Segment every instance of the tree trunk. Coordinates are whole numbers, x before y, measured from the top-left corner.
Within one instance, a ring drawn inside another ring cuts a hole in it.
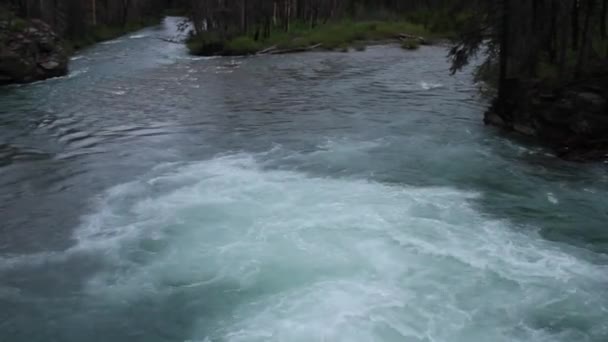
[[[549,50],[549,54],[550,62],[554,64],[556,63],[557,57],[558,40],[557,35],[557,20],[558,12],[557,5],[556,1],[551,1],[550,26],[550,35]]]
[[[122,25],[125,26],[126,26],[128,19],[129,10],[130,4],[130,0],[123,0],[122,3]]]
[[[602,7],[600,17],[600,31],[602,39],[602,40],[606,40],[608,37],[607,21],[608,11],[608,0],[603,0],[602,3]]]
[[[587,6],[584,20],[582,38],[582,44],[579,53],[575,73],[575,77],[578,78],[582,75],[583,64],[586,62],[587,52],[591,43],[591,39],[590,34],[591,33],[590,26],[591,17],[595,6],[595,0],[587,0]]]
[[[572,17],[572,47],[574,50],[578,50],[579,46],[580,21],[579,18],[579,8],[580,6],[579,1],[581,0],[574,0],[573,2]]]
[[[97,25],[97,19],[96,10],[97,12],[96,5],[96,0],[91,0],[91,4],[92,20],[92,25],[95,26]]]
[[[558,70],[560,79],[564,80],[566,77],[566,73],[567,53],[569,48],[569,44],[568,40],[569,34],[568,25],[560,25],[557,30],[559,35],[559,48],[558,46],[559,53]],[[563,9],[562,5],[557,5],[560,6],[557,11],[558,13],[562,13]],[[564,18],[564,14],[560,14],[560,19]]]
[[[507,86],[508,63],[510,42],[509,43],[510,20],[510,0],[502,0],[502,21],[500,37],[499,73],[498,100],[501,105],[504,105],[506,98],[505,94]]]
[[[247,18],[246,14],[247,10],[247,1],[245,0],[241,0],[241,32],[244,34],[248,33],[247,32]]]

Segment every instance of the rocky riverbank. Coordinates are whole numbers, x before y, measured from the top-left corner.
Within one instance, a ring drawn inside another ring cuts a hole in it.
[[[567,160],[580,161],[608,160],[608,72],[601,72],[575,83],[568,84],[555,88],[550,88],[537,81],[529,81],[511,80],[509,87],[510,91],[505,102],[500,104],[495,103],[485,115],[486,124],[495,125],[528,136],[534,137],[553,148],[558,156]]]
[[[59,36],[45,23],[39,20],[34,19],[26,22],[21,20],[17,22],[0,21],[0,85],[12,83],[26,83],[65,75],[68,71],[69,54]]]

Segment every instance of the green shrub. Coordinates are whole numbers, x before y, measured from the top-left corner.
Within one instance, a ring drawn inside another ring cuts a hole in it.
[[[105,25],[98,25],[93,29],[92,33],[92,37],[94,41],[103,41],[110,40],[119,36],[125,32],[119,27],[113,27]]]
[[[233,55],[245,55],[254,54],[260,50],[260,44],[251,38],[247,36],[242,36],[231,40],[227,43],[224,50],[224,54]]]
[[[281,49],[286,49],[291,48],[298,43],[294,41],[294,37],[283,31],[272,31],[269,37],[264,40],[264,45],[269,47],[277,45],[276,46]],[[300,39],[299,37],[295,39]]]
[[[13,17],[11,21],[11,25],[10,30],[14,32],[20,32],[25,30],[28,25],[27,21],[21,18],[15,17]]]
[[[403,41],[401,45],[402,49],[409,50],[415,50],[419,49],[420,45],[420,44],[419,40],[415,39],[408,39],[404,41]]]
[[[498,84],[499,67],[497,63],[493,63],[488,60],[480,65],[475,69],[474,76],[474,82],[483,82],[488,86],[493,88],[497,88]]]
[[[187,41],[186,40],[186,45],[191,54],[195,55],[208,56],[220,54],[225,50],[225,43],[217,35],[210,33],[206,33],[189,37]]]

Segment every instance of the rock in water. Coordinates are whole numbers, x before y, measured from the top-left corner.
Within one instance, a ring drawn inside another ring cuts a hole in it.
[[[62,41],[54,32],[49,25],[39,20],[34,19],[23,25],[18,25],[4,21],[0,22],[0,84],[17,83],[25,83],[60,76],[67,74],[69,57]]]

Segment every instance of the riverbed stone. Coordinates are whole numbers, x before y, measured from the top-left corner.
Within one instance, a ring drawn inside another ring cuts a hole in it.
[[[59,62],[54,60],[49,60],[51,61],[48,61],[40,63],[39,64],[43,69],[48,70],[54,70],[60,67],[60,63]]]

